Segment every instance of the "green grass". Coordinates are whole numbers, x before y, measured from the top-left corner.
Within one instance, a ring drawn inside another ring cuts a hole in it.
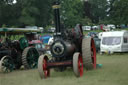
[[[14,71],[10,73],[6,74],[4,74],[0,73],[0,85],[128,85],[128,53],[124,53],[126,54],[122,54],[104,55],[97,55],[97,63],[102,64],[103,64],[102,68],[96,69],[97,70],[88,71],[84,70],[84,74],[83,77],[79,78],[76,78],[72,70],[73,69],[69,69],[63,72],[54,72],[52,69],[50,78],[45,79],[41,80],[38,73],[37,69],[30,70],[26,70]]]

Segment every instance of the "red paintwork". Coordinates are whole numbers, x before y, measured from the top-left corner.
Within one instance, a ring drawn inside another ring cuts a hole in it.
[[[31,44],[42,43],[40,40],[33,40],[28,43]]]
[[[78,68],[80,75],[80,77],[83,76],[83,62],[82,57],[79,53],[78,64]]]
[[[42,66],[44,73],[45,78],[46,78],[50,75],[50,71],[47,67],[47,61],[44,57],[43,61],[43,65]]]
[[[92,55],[91,53],[92,57],[93,65],[94,69],[96,69],[96,51],[95,44],[93,39],[92,37],[91,44],[91,49],[92,53],[91,51]]]
[[[47,63],[47,66],[50,67],[59,66],[68,65],[72,65],[72,61],[64,61],[62,62],[51,62]]]

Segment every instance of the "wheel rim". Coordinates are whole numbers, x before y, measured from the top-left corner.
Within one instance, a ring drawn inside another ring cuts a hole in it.
[[[45,78],[49,77],[50,73],[49,69],[47,67],[47,59],[44,58],[43,61],[43,65],[42,66]]]
[[[30,48],[27,54],[27,58],[28,64],[30,68],[35,68],[37,65],[37,63],[39,55],[37,51],[38,50],[33,49],[35,48]]]
[[[82,56],[79,54],[78,65],[78,69],[81,77],[83,74],[83,63]]]
[[[91,43],[91,56],[94,69],[96,68],[96,50],[94,40],[92,38]]]
[[[2,66],[0,66],[1,68],[0,67],[1,71],[7,73],[7,72],[11,72],[14,68],[14,64],[11,58],[10,57],[6,57],[6,56],[2,58],[1,61],[0,65]]]
[[[73,58],[73,70],[76,76],[76,77],[80,77],[83,76],[83,60],[81,54],[79,52],[75,52],[77,53],[74,53]]]

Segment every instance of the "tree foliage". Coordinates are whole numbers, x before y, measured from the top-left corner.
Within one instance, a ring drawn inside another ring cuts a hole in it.
[[[107,14],[106,9],[107,11],[107,0],[88,0],[90,1],[86,1],[84,2],[85,16],[86,16],[90,18],[91,19],[93,23],[97,23],[102,20],[104,20]]]
[[[115,0],[112,5],[113,8],[110,10],[110,14],[109,18],[111,21],[111,23],[118,24],[128,24],[128,0]]]
[[[83,16],[83,2],[82,4],[81,0],[62,0],[61,3],[62,3],[61,6],[61,18],[67,26],[73,26],[77,24],[78,23],[82,23],[83,19],[84,19]]]
[[[59,0],[61,4],[60,14],[61,22],[63,22],[66,26],[70,26],[73,27],[78,23],[85,25],[98,24],[105,24],[109,23],[118,24],[127,24],[128,22],[128,0]],[[15,26],[16,27],[24,27],[28,25],[45,26],[53,24],[54,18],[52,6],[52,3],[58,0],[16,0],[18,2],[14,3],[13,2],[14,0],[0,0],[0,27],[2,27],[2,25],[5,25],[9,27]]]

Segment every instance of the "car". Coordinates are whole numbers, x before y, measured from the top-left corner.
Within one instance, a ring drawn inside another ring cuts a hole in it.
[[[101,39],[97,38],[93,38],[95,43],[96,51],[96,52],[100,52],[100,45]]]
[[[42,27],[38,27],[39,31],[40,29],[42,33],[44,30],[44,28]]]
[[[107,27],[111,29],[116,29],[115,25],[111,24],[108,24]]]
[[[52,32],[51,33],[55,32],[55,27],[52,27],[48,29],[48,32]]]
[[[88,34],[87,35],[94,38],[94,37],[98,37],[98,33],[96,32],[88,32]]]
[[[91,30],[91,26],[82,26],[83,31],[90,31]]]
[[[94,30],[98,29],[98,26],[92,26],[93,31]]]

